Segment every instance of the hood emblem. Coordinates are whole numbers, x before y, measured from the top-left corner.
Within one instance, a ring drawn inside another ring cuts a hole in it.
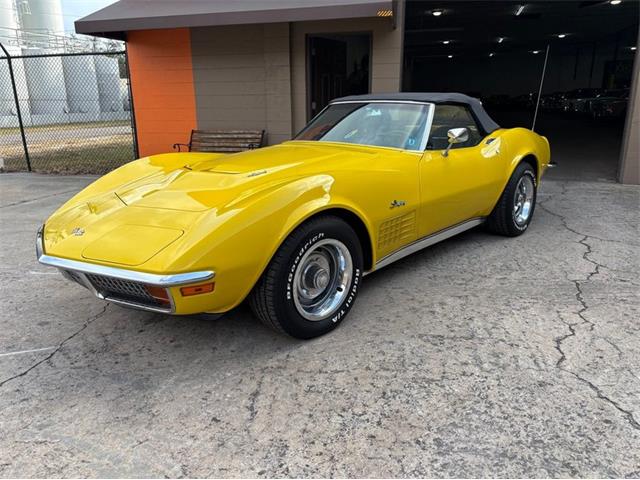
[[[404,206],[406,205],[406,202],[402,200],[393,200],[390,205],[390,207],[391,209]]]
[[[77,227],[73,229],[71,233],[75,236],[80,236],[84,235],[85,231],[85,230],[79,227]]]

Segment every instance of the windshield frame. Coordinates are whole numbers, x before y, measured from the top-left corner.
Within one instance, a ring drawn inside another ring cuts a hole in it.
[[[292,141],[298,141],[321,142],[321,139],[315,140],[302,140],[297,138],[309,125],[322,115],[329,108],[334,105],[345,104],[362,104],[363,106],[374,103],[399,104],[411,104],[426,105],[428,109],[427,115],[425,121],[426,125],[420,145],[417,149],[411,149],[396,147],[381,146],[346,142],[328,141],[324,143],[332,143],[345,145],[371,147],[374,148],[387,148],[406,152],[423,153],[426,149],[435,112],[435,104],[431,102],[418,101],[412,100],[346,100],[342,101],[333,101],[323,108],[320,112],[307,122],[305,126],[296,134]]]

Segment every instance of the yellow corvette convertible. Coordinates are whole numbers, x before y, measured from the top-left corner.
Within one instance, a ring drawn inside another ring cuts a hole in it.
[[[46,222],[36,236],[39,262],[59,269],[65,277],[85,287],[100,298],[120,305],[169,314],[224,313],[247,299],[258,318],[270,327],[302,339],[324,334],[339,324],[353,307],[364,274],[379,269],[403,257],[482,223],[498,234],[517,237],[527,229],[534,212],[537,185],[551,161],[548,140],[525,128],[502,129],[489,117],[478,100],[459,94],[431,93],[404,93],[347,97],[334,100],[290,142],[236,154],[198,153],[169,153],[136,160],[100,178],[63,205]]]

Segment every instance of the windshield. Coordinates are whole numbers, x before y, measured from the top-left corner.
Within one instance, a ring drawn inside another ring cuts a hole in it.
[[[419,150],[424,148],[423,141],[429,108],[428,104],[392,103],[373,103],[360,102],[332,104],[307,125],[294,140],[310,140],[347,143],[404,149],[409,150]]]

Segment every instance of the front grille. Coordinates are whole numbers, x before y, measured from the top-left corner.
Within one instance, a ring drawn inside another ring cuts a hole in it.
[[[66,278],[70,280],[86,287],[83,283],[83,282],[80,276],[75,272],[71,270],[62,270],[62,273]]]
[[[143,305],[162,308],[169,309],[169,305],[167,303],[157,299],[150,295],[143,284],[136,282],[87,273],[86,278],[90,281],[94,288],[106,298],[111,298],[115,300],[123,300]]]

